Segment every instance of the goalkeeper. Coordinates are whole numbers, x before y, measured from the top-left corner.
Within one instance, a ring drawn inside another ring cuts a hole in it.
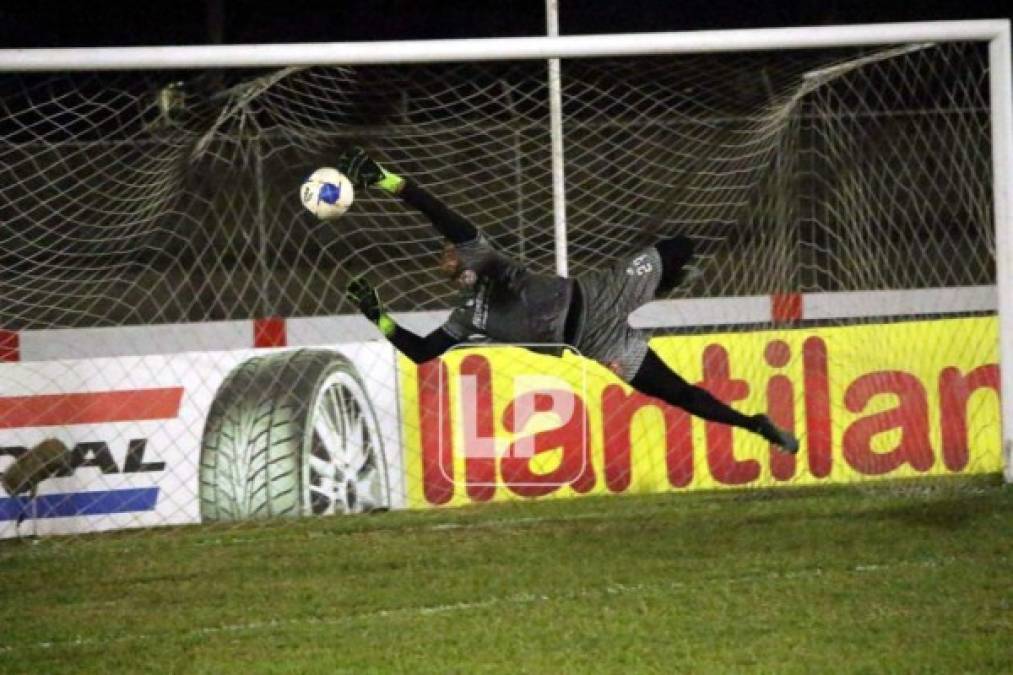
[[[462,342],[483,340],[524,345],[571,345],[582,355],[603,364],[643,394],[658,398],[703,419],[750,430],[788,453],[798,452],[798,440],[790,433],[775,426],[765,414],[744,415],[721,402],[704,389],[690,384],[669,368],[648,345],[646,333],[630,328],[627,317],[632,311],[679,284],[686,276],[686,267],[693,255],[693,243],[683,235],[665,239],[608,268],[572,279],[529,272],[525,267],[495,250],[469,221],[452,211],[422,187],[381,167],[358,147],[338,160],[337,166],[357,187],[383,189],[424,214],[447,241],[441,264],[442,271],[462,289],[458,304],[443,325],[422,338],[398,325],[384,310],[375,289],[361,277],[350,282],[346,294],[398,350],[416,363],[426,362]]]

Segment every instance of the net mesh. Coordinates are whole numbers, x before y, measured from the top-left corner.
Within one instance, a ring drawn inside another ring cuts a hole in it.
[[[0,208],[3,220],[2,327],[11,332],[109,328],[106,355],[188,352],[193,361],[140,357],[133,368],[102,369],[80,363],[82,332],[65,331],[51,363],[21,363],[20,398],[80,390],[144,389],[130,382],[137,373],[187,372],[186,397],[220,405],[224,376],[239,361],[215,351],[230,347],[226,322],[271,317],[332,317],[355,313],[342,294],[350,277],[367,271],[393,312],[443,311],[453,302],[453,289],[436,269],[441,240],[424,219],[393,198],[361,191],[351,211],[335,223],[315,223],[296,198],[301,179],[354,143],[363,145],[386,166],[418,181],[476,224],[497,247],[540,273],[553,271],[555,258],[547,76],[542,62],[492,62],[476,64],[322,67],[178,74],[140,72],[6,76],[0,84]],[[570,59],[561,64],[569,273],[580,276],[672,234],[688,234],[699,245],[699,276],[670,297],[714,300],[791,293],[929,290],[952,315],[976,317],[981,309],[959,307],[957,290],[995,284],[991,186],[987,48],[979,43],[950,43],[829,51]],[[380,420],[374,427],[395,427],[384,452],[398,454],[398,477],[385,476],[392,505],[426,505],[424,446],[427,404],[444,371],[433,365],[416,380],[388,373],[371,384],[370,366],[349,369],[321,354],[297,358],[332,375],[307,383],[283,357],[263,373],[229,374],[232,398],[277,387],[272,415],[312,415],[300,406],[340,400],[347,414],[326,421],[333,444],[358,435],[355,452],[368,480],[344,480],[328,462],[327,446],[298,452],[320,459],[287,469],[307,485],[330,481],[332,494],[375,490],[377,454],[369,435],[371,408],[355,396],[382,388],[394,411],[410,403],[420,410],[413,418]],[[173,523],[213,517],[198,504],[220,463],[201,454],[205,420],[199,414],[171,439],[179,517]],[[995,357],[994,327],[924,340],[921,323],[879,339],[881,352],[904,352],[916,340],[924,358],[968,372]],[[741,400],[755,409],[770,399],[771,373],[803,362],[801,339],[763,319],[765,347],[734,369],[757,390]],[[642,466],[668,464],[669,485],[643,478],[643,490],[672,488],[672,446],[659,431],[680,426],[627,410],[632,435],[669,448],[669,455],[641,458]],[[698,320],[675,306],[657,332],[713,334],[713,324],[757,324],[734,303],[719,320]],[[832,383],[829,430],[838,457],[854,418],[871,398],[849,401]],[[78,470],[49,482],[57,493],[71,493],[84,474],[99,485],[107,478],[95,450],[77,448]],[[67,422],[46,426],[37,415],[31,425],[7,425],[14,456],[48,433],[78,434]],[[832,325],[876,324],[921,312],[900,308],[830,316]],[[707,380],[706,336],[692,365],[663,343],[657,348],[691,380]],[[800,435],[816,433],[810,389],[784,393],[796,406]],[[882,456],[916,441],[887,419],[873,445]],[[307,324],[301,344],[341,344],[340,324]],[[252,466],[281,460],[252,440],[229,461]],[[855,338],[834,345],[837,362],[858,364],[870,358]],[[111,426],[105,431],[121,448],[113,463],[122,480],[131,432]],[[995,403],[964,378],[962,405],[987,411]],[[995,420],[974,428],[988,457],[999,437]],[[754,485],[785,481],[766,459]],[[451,375],[482,363],[450,355]],[[293,511],[328,512],[319,500],[313,508],[292,501]],[[946,428],[925,440],[941,452]],[[740,462],[708,452],[699,463]],[[280,372],[303,398],[288,400]],[[589,398],[620,395],[605,383]],[[244,424],[223,411],[218,427]],[[152,325],[167,327],[157,334],[127,330]],[[930,413],[936,430],[946,414]],[[374,348],[368,359],[391,358]]]
[[[446,287],[433,270],[438,241],[424,219],[372,194],[338,225],[320,227],[303,214],[291,194],[310,168],[331,162],[350,142],[362,143],[386,164],[420,181],[482,228],[499,247],[543,272],[554,268],[548,92],[542,63],[437,66],[287,69],[278,72],[198,78],[167,94],[164,79],[142,74],[7,79],[4,103],[5,309],[9,328],[117,325],[333,313],[343,308],[340,290],[349,270],[371,268],[386,281],[395,307],[421,309],[445,307]],[[576,274],[677,231],[701,241],[707,275],[678,293],[697,297],[760,294],[778,290],[846,290],[990,284],[994,275],[990,220],[987,62],[984,47],[943,43],[885,50],[869,55],[791,53],[567,61],[563,67],[566,188],[570,269]],[[921,265],[910,264],[909,242],[918,246]],[[772,243],[784,259],[771,262]]]

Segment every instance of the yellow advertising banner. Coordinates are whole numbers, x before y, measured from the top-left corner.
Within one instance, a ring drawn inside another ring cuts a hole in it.
[[[780,426],[794,430],[802,443],[798,455],[785,454],[750,432],[690,417],[686,412],[638,393],[600,366],[574,355],[556,358],[513,347],[457,349],[418,368],[402,356],[399,361],[405,470],[409,507],[467,504],[492,500],[568,497],[577,495],[844,483],[872,479],[1001,471],[997,321],[994,316],[824,328],[810,328],[654,338],[650,345],[675,372],[745,414],[766,413]]]

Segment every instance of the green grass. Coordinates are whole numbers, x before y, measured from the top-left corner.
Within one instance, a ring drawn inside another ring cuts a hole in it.
[[[279,523],[234,529],[184,528],[147,534],[125,533],[72,541],[53,539],[2,544],[0,672],[71,672],[554,672],[1007,672],[1013,662],[1013,502],[1012,490],[993,480],[969,484],[936,483],[867,488],[601,498]]]

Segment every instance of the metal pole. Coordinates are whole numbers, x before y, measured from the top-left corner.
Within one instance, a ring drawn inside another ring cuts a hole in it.
[[[1013,178],[1013,75],[1011,64],[1011,44],[1010,29],[1008,21],[1002,33],[991,40],[989,47],[989,65],[990,79],[994,214],[996,233],[996,249],[1000,366],[1000,379],[1002,444],[1004,459],[1004,478],[1009,483],[1013,483],[1013,286],[1013,207],[1011,189]]]
[[[548,75],[550,110],[550,127],[553,195],[553,215],[555,246],[556,271],[559,276],[568,276],[567,228],[566,220],[565,175],[563,148],[562,109],[561,86],[561,70],[559,58],[550,58],[548,62]],[[555,38],[559,37],[558,14],[558,0],[546,0],[547,30],[549,37]]]

